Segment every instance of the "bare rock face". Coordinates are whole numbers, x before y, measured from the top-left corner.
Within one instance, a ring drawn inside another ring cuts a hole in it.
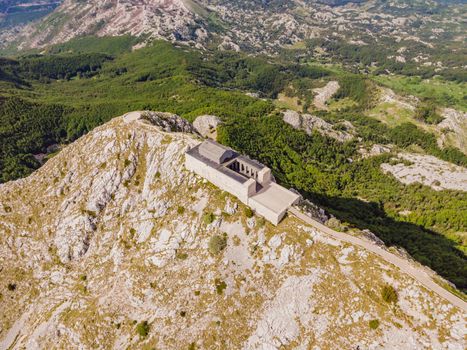
[[[221,122],[221,121],[217,116],[207,115],[201,115],[203,116],[199,116],[194,120],[193,125],[196,130],[199,133],[204,137],[208,137],[214,139],[214,141],[217,137],[217,135],[216,131],[218,126]]]
[[[294,128],[296,129],[300,129],[302,126],[302,118],[300,114],[300,113],[297,112],[292,110],[288,110],[283,113],[283,120]]]
[[[443,121],[437,125],[439,129],[443,131],[439,139],[439,142],[442,147],[445,144],[453,144],[466,154],[467,154],[467,112],[462,112],[451,108],[447,108],[442,111]]]
[[[362,156],[363,158],[367,158],[380,155],[382,154],[389,153],[394,149],[394,145],[386,145],[372,144],[370,148],[368,147],[361,147],[357,150]]]
[[[297,348],[344,349],[357,346],[361,349],[422,349],[428,347],[439,349],[464,349],[466,333],[466,315],[384,261],[362,249],[338,241],[288,216],[277,228],[254,216],[247,219],[244,204],[184,169],[184,152],[200,142],[193,135],[182,131],[192,129],[179,117],[171,114],[134,112],[112,120],[69,145],[26,179],[0,184],[0,349],[135,349],[146,348],[169,349],[266,349]],[[387,304],[380,298],[381,286],[390,283],[399,294],[397,304]],[[224,237],[228,245],[221,251],[214,255],[207,249],[213,236]],[[143,336],[138,333],[137,323],[148,323],[148,334]],[[377,331],[369,327],[369,320],[379,320]],[[206,222],[206,213],[215,218],[211,223]]]
[[[328,109],[326,104],[329,99],[339,90],[340,86],[338,82],[336,81],[329,81],[324,87],[320,88],[313,89],[316,95],[315,94],[314,101],[314,105],[319,109],[324,109],[324,110]]]
[[[165,38],[171,41],[192,42],[204,42],[208,35],[199,16],[186,5],[185,1],[179,0],[163,0],[141,1],[136,0],[106,1],[93,1],[65,0],[55,11],[52,15],[56,19],[53,25],[47,25],[47,18],[43,21],[46,23],[38,28],[33,24],[25,27],[21,32],[23,44],[28,47],[41,47],[46,45],[64,42],[76,37],[85,35],[112,36],[127,34],[138,36],[144,35],[151,39]]]
[[[353,125],[347,121],[340,124],[348,131],[336,130],[333,125],[316,116],[308,114],[300,114],[297,112],[290,110],[286,110],[288,111],[283,112],[283,121],[289,124],[296,129],[304,130],[307,134],[311,135],[312,131],[315,130],[322,134],[333,138],[341,142],[351,141],[354,137],[352,133],[353,129]]]
[[[381,167],[383,171],[391,174],[400,181],[405,184],[420,183],[430,187],[436,190],[450,190],[467,191],[467,169],[439,159],[433,156],[407,153],[400,153],[397,158],[393,159],[394,164],[383,163]]]
[[[369,36],[385,36],[398,40],[419,42],[430,47],[444,39],[443,32],[462,32],[462,9],[457,8],[440,15],[441,1],[430,2],[425,5],[434,7],[433,15],[418,13],[417,8],[396,2],[380,1],[371,2],[360,0],[349,1],[345,0],[298,1],[204,0],[109,0],[101,1],[65,0],[51,14],[32,24],[13,27],[0,32],[0,47],[12,45],[21,48],[35,48],[68,41],[73,38],[90,35],[103,36],[114,36],[128,34],[144,38],[143,44],[155,39],[164,39],[203,48],[212,43],[221,49],[234,50],[247,50],[259,53],[278,53],[282,48],[297,44],[300,48],[305,40],[318,37],[343,39],[348,42],[365,44]],[[425,32],[427,24],[435,28],[428,39]],[[426,52],[421,50],[419,57],[424,57]],[[393,60],[401,59],[402,55],[396,55]],[[422,23],[415,27],[414,22]]]
[[[141,114],[141,118],[148,121],[152,124],[158,127],[167,132],[178,132],[191,133],[195,132],[195,129],[191,123],[179,116],[174,114],[161,112],[152,112],[146,111]]]

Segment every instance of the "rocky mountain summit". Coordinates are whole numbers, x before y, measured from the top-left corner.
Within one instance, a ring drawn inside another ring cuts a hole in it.
[[[288,216],[277,228],[252,215],[237,200],[184,169],[184,151],[200,142],[183,119],[173,115],[154,113],[129,113],[95,129],[64,149],[29,177],[0,186],[0,348],[101,349],[277,349],[281,348],[302,349],[464,349],[466,333],[466,314],[425,289],[414,280],[365,250],[340,242]]]

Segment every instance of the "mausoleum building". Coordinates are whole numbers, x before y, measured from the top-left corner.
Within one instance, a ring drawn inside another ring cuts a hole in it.
[[[230,148],[224,146],[212,140],[207,140],[202,143],[194,147],[186,152],[185,165],[188,170],[192,171],[206,179],[221,189],[226,191],[237,197],[241,201],[250,207],[259,214],[275,225],[277,225],[286,213],[289,207],[297,203],[301,199],[299,195],[275,183],[271,174],[271,170],[262,164],[245,156],[239,154]]]

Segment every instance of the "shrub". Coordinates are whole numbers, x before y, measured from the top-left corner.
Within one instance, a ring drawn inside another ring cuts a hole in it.
[[[215,285],[217,294],[221,295],[222,293],[223,295],[224,288],[225,290],[227,286],[225,282],[219,279],[215,279]]]
[[[214,221],[215,217],[213,213],[207,213],[203,216],[203,220],[206,225],[208,225],[212,223]]]
[[[344,232],[346,231],[346,227],[342,225],[341,221],[336,218],[332,217],[326,222],[326,225],[332,229],[339,232]]]
[[[415,118],[420,121],[424,122],[428,124],[438,124],[444,120],[444,118],[437,113],[437,109],[435,105],[432,103],[427,104],[418,106],[415,112]]]
[[[253,217],[254,213],[252,209],[248,207],[245,207],[244,212],[245,216],[248,218],[249,218]]]
[[[383,300],[388,303],[393,303],[397,302],[398,298],[396,290],[390,285],[384,285],[381,292],[382,298]]]
[[[227,245],[227,238],[224,236],[216,235],[212,237],[211,238],[208,245],[208,249],[211,254],[216,255],[220,253]]]
[[[188,254],[184,252],[178,252],[177,250],[176,254],[176,258],[182,260],[186,260],[188,258]]]
[[[7,289],[10,291],[12,291],[16,290],[16,284],[12,283],[10,283],[7,285]]]
[[[379,320],[375,319],[374,320],[370,320],[369,323],[369,327],[374,330],[378,328],[380,323]]]
[[[178,214],[180,215],[184,214],[185,210],[185,208],[181,206],[178,206],[177,211]]]
[[[146,337],[149,333],[149,325],[147,321],[143,321],[139,323],[138,323],[136,327],[136,330],[138,334],[142,337]]]
[[[260,227],[264,226],[266,222],[264,218],[262,217],[260,217],[257,221],[257,226]]]

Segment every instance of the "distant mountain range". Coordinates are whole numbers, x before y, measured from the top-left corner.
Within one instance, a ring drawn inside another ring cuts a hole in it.
[[[39,0],[35,1],[27,0],[0,0],[0,29],[24,25],[32,21],[38,20],[53,11],[56,7],[60,5],[61,0]]]
[[[205,47],[214,45],[223,49],[243,50],[258,52],[277,52],[280,48],[301,44],[304,40],[333,37],[362,45],[388,40],[395,42],[407,40],[431,47],[439,43],[445,44],[465,42],[465,5],[454,1],[405,1],[319,0],[309,1],[259,0],[255,1],[237,0],[232,1],[218,0],[137,0],[103,1],[65,0],[57,9],[58,0],[45,0],[37,2],[16,0],[0,2],[0,8],[4,18],[2,22],[3,27],[10,26],[0,33],[0,42],[4,47],[34,48],[67,41],[75,37],[91,35],[108,36],[127,34],[143,37],[147,40],[159,38]],[[35,18],[35,23],[28,23]],[[41,20],[36,18],[45,15]]]

